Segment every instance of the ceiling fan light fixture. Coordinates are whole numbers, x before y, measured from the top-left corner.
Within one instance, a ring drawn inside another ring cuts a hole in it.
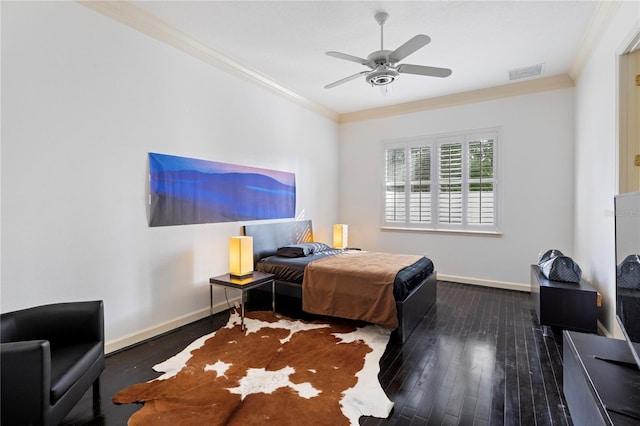
[[[390,68],[385,68],[383,69],[377,69],[373,71],[366,76],[366,80],[369,84],[377,86],[383,86],[392,83],[399,77],[399,73],[395,70]]]

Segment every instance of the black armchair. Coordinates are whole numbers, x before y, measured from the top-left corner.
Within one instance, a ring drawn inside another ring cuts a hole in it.
[[[92,385],[94,402],[100,398],[99,377],[105,366],[104,347],[104,317],[102,301],[91,301],[46,305],[8,313],[0,314],[0,403],[1,423],[8,425],[58,425]]]

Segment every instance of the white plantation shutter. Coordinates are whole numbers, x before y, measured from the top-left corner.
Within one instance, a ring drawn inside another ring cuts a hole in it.
[[[410,177],[411,175],[409,204],[410,216],[410,223],[431,223],[431,146],[418,146],[410,148]]]
[[[494,170],[494,139],[477,139],[468,142],[468,198],[467,216],[469,224],[484,225],[493,225],[495,221]]]
[[[462,218],[463,198],[462,193],[463,163],[463,144],[460,142],[444,143],[439,145],[439,173],[438,177],[439,189],[439,202],[438,215],[440,224],[462,224]]]
[[[384,226],[410,228],[498,231],[497,210],[496,150],[498,130],[480,134],[459,134],[409,140],[384,145]]]
[[[392,148],[385,150],[385,222],[394,223],[405,223],[405,206],[406,208],[405,185],[406,175],[405,148],[402,147],[398,148]]]

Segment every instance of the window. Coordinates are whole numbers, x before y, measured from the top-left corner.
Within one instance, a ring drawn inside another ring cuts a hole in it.
[[[483,133],[473,132],[402,140],[384,143],[384,186],[383,190],[384,210],[383,227],[478,231],[498,231],[498,200],[496,162],[498,131],[492,130]]]

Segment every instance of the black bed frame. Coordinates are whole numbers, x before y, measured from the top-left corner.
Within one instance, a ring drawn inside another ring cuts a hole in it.
[[[275,254],[278,248],[287,245],[313,241],[312,221],[308,220],[303,221],[281,222],[252,225],[245,225],[243,229],[244,235],[253,237],[254,265],[262,258]],[[437,275],[435,270],[403,300],[396,302],[399,324],[396,334],[399,342],[403,344],[413,330],[436,301],[437,293]],[[283,295],[302,299],[302,289],[300,284],[284,281],[276,280],[276,293]]]

